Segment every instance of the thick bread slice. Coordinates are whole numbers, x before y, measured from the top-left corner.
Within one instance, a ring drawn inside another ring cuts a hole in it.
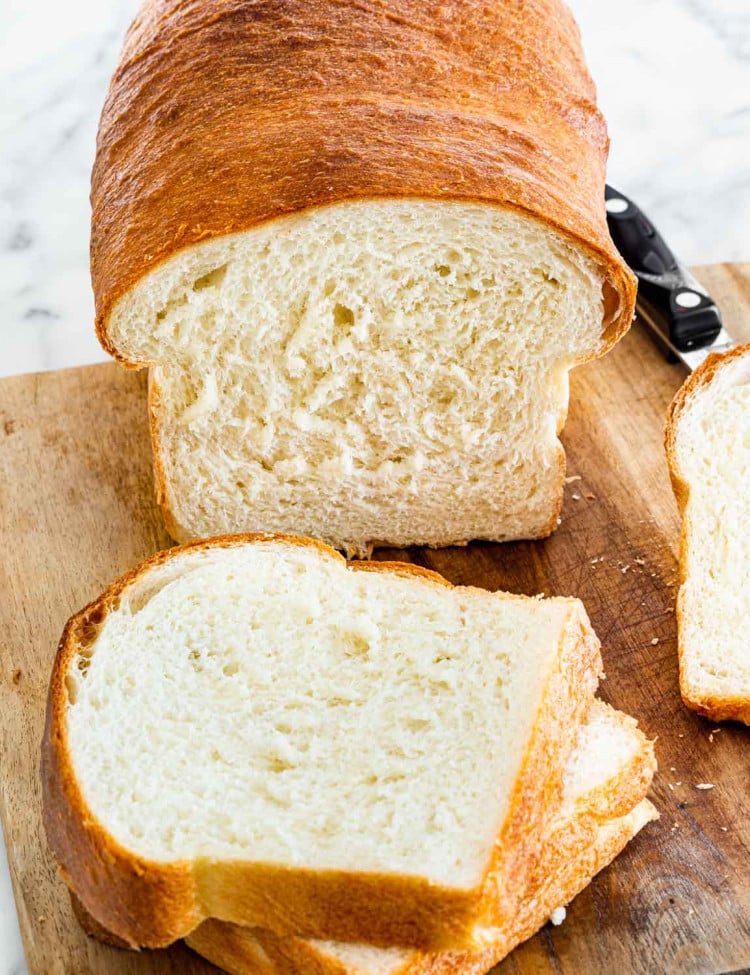
[[[313,937],[437,948],[468,944],[483,908],[485,876],[493,869],[509,899],[522,885],[543,827],[559,806],[564,768],[598,683],[600,648],[578,599],[531,599],[452,586],[434,573],[401,564],[350,564],[322,543],[276,536],[234,536],[198,543],[159,554],[119,580],[67,623],[51,682],[43,755],[44,809],[48,838],[69,884],[104,928],[133,945],[161,946],[189,933],[207,916]]]
[[[485,972],[544,924],[556,908],[566,904],[590,881],[591,877],[610,862],[632,836],[656,814],[644,798],[655,769],[653,747],[637,729],[634,720],[596,701],[589,713],[566,773],[565,800],[557,819],[543,842],[541,858],[517,907],[508,915],[487,916],[482,934],[483,946],[477,951],[431,953],[280,937],[270,932],[207,920],[188,939],[188,945],[233,975],[372,975],[447,975]],[[84,919],[84,927],[97,937],[102,935]]]
[[[397,949],[379,949],[366,945],[346,945],[279,937],[269,932],[211,920],[205,922],[186,940],[193,949],[232,975],[386,975],[483,975],[505,958],[514,948],[534,935],[550,918],[555,910],[573,900],[591,881],[596,874],[610,864],[646,824],[658,818],[656,808],[645,798],[629,813],[598,825],[592,837],[580,846],[578,859],[562,864],[536,897],[522,902],[516,915],[488,935],[488,946],[477,952],[449,951],[438,953],[407,952]],[[102,937],[95,925],[91,929],[79,913],[79,920],[93,937]]]
[[[658,812],[649,800],[643,799],[629,812],[598,825],[587,846],[581,846],[576,860],[566,862],[550,877],[537,897],[522,902],[516,915],[507,923],[494,929],[488,946],[477,952],[449,951],[429,954],[398,949],[379,949],[365,944],[351,945],[282,937],[260,929],[250,929],[231,923],[207,920],[186,941],[192,948],[231,975],[397,975],[483,975],[542,927],[559,907],[566,905],[584,889],[598,872],[608,866],[647,823],[658,818]],[[116,947],[125,948],[126,944],[101,927],[71,891],[71,899],[77,919],[88,935]]]
[[[621,848],[656,813],[644,799],[656,766],[652,744],[638,731],[635,720],[597,700],[591,706],[566,769],[563,807],[542,844],[542,856],[519,907],[509,918],[496,919],[483,950],[470,953],[458,952],[433,953],[304,940],[208,919],[187,940],[192,947],[234,975],[295,975],[308,971],[330,975],[414,975],[428,972],[483,971],[482,965],[492,965],[545,921],[555,908],[567,903]],[[97,923],[71,891],[72,906],[87,934],[120,947],[126,946]],[[588,845],[593,851],[588,861],[583,851]]]
[[[607,350],[631,323],[635,281],[611,243],[605,221],[604,182],[607,138],[575,23],[563,0],[522,0],[512,3],[452,0],[437,7],[401,0],[369,4],[223,0],[148,0],[132,27],[102,115],[92,182],[92,271],[99,338],[127,367],[150,367],[152,432],[159,497],[170,533],[180,540],[239,530],[285,531],[316,536],[351,554],[381,543],[448,545],[480,537],[499,540],[547,535],[557,524],[564,479],[564,456],[557,435],[567,413],[569,369]]]
[[[677,604],[681,696],[689,707],[714,720],[736,719],[750,725],[750,344],[721,355],[712,355],[688,378],[669,409],[666,434],[666,448],[675,495],[683,518],[680,554],[681,583]]]

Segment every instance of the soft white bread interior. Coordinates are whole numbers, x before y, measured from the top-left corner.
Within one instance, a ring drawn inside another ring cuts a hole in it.
[[[502,540],[543,536],[555,529],[562,497],[565,458],[557,436],[568,406],[568,371],[602,349],[603,267],[569,239],[533,217],[499,206],[411,199],[348,202],[315,209],[187,248],[146,274],[116,303],[108,323],[108,342],[129,364],[151,366],[152,415],[158,487],[170,532],[180,540],[236,531],[277,531],[316,536],[349,553],[364,553],[372,543],[446,545],[478,538]]]
[[[140,855],[157,860],[242,856],[315,868],[402,872],[451,886],[470,887],[480,882],[508,805],[563,630],[574,610],[569,602],[499,598],[388,573],[352,572],[342,563],[302,546],[249,545],[193,553],[150,571],[129,587],[69,672],[68,734],[76,771],[90,808],[118,839]]]
[[[333,924],[392,943],[455,942],[474,922],[487,870],[505,857],[504,839],[515,856],[555,795],[579,723],[595,690],[600,664],[598,645],[578,600],[526,598],[449,585],[440,577],[408,565],[348,564],[328,547],[302,540],[258,536],[220,539],[164,553],[121,580],[67,626],[53,677],[47,751],[52,770],[47,799],[52,844],[84,905],[113,933],[145,944],[161,939],[107,915],[107,897],[71,837],[82,819],[103,831],[92,848],[114,843],[127,857],[150,864],[140,882],[156,884],[157,865],[199,874],[187,916],[176,917],[173,930],[187,934],[201,914],[341,938]],[[388,881],[379,925],[372,898]],[[278,906],[268,890],[289,892],[287,903]]]
[[[688,380],[671,406],[667,431],[667,448],[674,488],[684,518],[680,561],[682,581],[677,604],[681,693],[687,705],[715,720],[734,719],[750,723],[750,344],[720,356],[711,356]]]
[[[546,922],[554,910],[570,902],[600,869],[607,865],[656,812],[645,798],[655,767],[653,745],[637,730],[636,721],[598,701],[592,705],[567,768],[563,805],[542,843],[542,853],[528,888],[511,914],[488,917],[481,934],[482,947],[476,951],[431,953],[394,949],[377,949],[365,944],[349,944],[279,937],[270,932],[207,920],[187,939],[190,946],[233,975],[289,975],[310,972],[322,975],[451,975],[457,972],[484,973]]]

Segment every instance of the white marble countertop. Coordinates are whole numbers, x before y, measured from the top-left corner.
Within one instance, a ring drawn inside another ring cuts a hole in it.
[[[93,307],[88,274],[88,182],[98,115],[126,26],[137,6],[136,0],[10,0],[3,7],[3,35],[0,44],[0,131],[2,135],[0,165],[0,376],[77,365],[105,358],[93,335]],[[580,22],[589,61],[612,138],[609,180],[639,202],[682,258],[690,263],[750,260],[750,2],[742,0],[570,0]],[[22,975],[25,969],[3,847],[0,852],[0,975]]]

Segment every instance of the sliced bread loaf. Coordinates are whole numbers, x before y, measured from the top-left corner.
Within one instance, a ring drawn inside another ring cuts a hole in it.
[[[562,0],[524,0],[512,3],[453,0],[437,8],[404,0],[362,5],[343,3],[148,0],[131,29],[102,114],[92,186],[92,272],[100,340],[126,366],[151,368],[151,415],[158,490],[169,530],[179,541],[229,531],[281,531],[312,535],[354,554],[376,543],[445,545],[482,537],[499,540],[547,535],[555,528],[562,499],[565,458],[557,435],[567,413],[569,369],[606,351],[630,324],[636,287],[607,233],[604,205],[605,127],[583,59],[577,27]]]
[[[683,519],[680,558],[681,583],[677,604],[681,694],[686,705],[714,720],[735,719],[750,725],[750,344],[721,355],[712,355],[688,379],[671,405],[667,422],[666,446],[674,490]]]
[[[233,975],[412,975],[449,975],[486,972],[547,921],[555,909],[567,904],[625,845],[656,813],[645,798],[655,767],[653,747],[637,729],[634,720],[596,701],[592,707],[566,771],[564,804],[543,841],[541,859],[529,879],[527,890],[509,915],[490,912],[478,937],[481,947],[471,952],[454,951],[431,953],[280,937],[271,932],[208,920],[189,936],[188,945]],[[96,934],[90,923],[84,925]]]
[[[457,586],[414,566],[379,563],[348,564],[330,548],[308,540],[268,536],[234,536],[160,553],[119,580],[66,625],[53,672],[44,745],[45,822],[51,845],[73,890],[102,926],[132,945],[161,946],[189,933],[207,916],[313,937],[438,948],[470,943],[483,904],[485,875],[493,869],[508,897],[521,885],[542,828],[559,805],[564,768],[598,681],[600,650],[580,602],[573,599],[530,599]]]

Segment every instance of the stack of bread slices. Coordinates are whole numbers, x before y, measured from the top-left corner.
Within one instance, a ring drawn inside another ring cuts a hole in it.
[[[44,751],[45,822],[51,845],[88,930],[125,947],[161,947],[180,939],[231,973],[391,975],[484,972],[563,909],[656,813],[645,796],[655,767],[652,746],[630,718],[596,699],[601,649],[578,599],[523,597],[451,585],[435,573],[400,563],[349,563],[322,543],[282,536],[247,534],[194,543],[159,554],[116,582],[67,623],[51,683]]]

